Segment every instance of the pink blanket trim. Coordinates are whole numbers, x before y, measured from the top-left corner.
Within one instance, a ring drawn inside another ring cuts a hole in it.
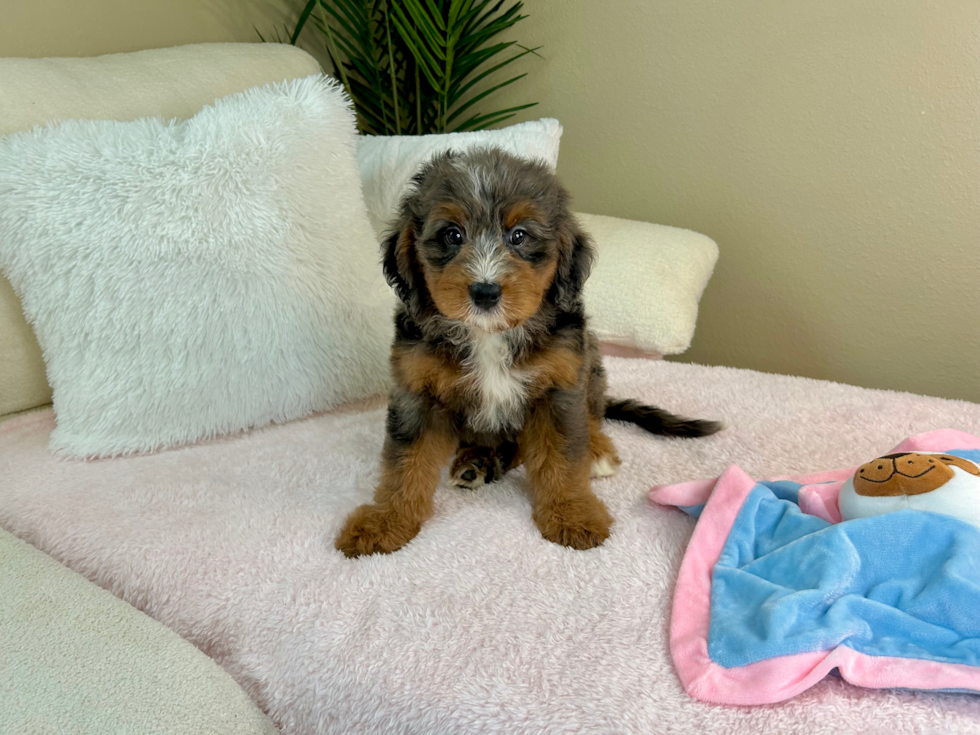
[[[650,500],[656,504],[690,506],[706,503],[688,546],[678,575],[673,604],[670,643],[672,657],[684,689],[696,699],[715,703],[739,705],[761,705],[783,701],[793,697],[817,683],[836,667],[847,682],[867,688],[964,689],[980,691],[980,668],[921,660],[866,655],[842,645],[827,651],[779,657],[728,670],[712,661],[707,650],[709,628],[712,574],[735,519],[756,481],[733,464],[719,478],[655,487],[650,491]],[[853,468],[800,476],[772,478],[804,483],[800,493],[800,509],[834,523],[840,521],[836,495],[843,483],[857,468]],[[980,448],[980,437],[946,428],[910,437],[890,451],[942,451],[954,448]]]

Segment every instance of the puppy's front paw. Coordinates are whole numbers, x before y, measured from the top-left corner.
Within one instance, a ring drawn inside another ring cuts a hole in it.
[[[350,558],[377,553],[390,553],[399,549],[411,540],[419,532],[419,526],[411,524],[394,512],[376,505],[367,504],[359,507],[349,515],[342,530],[335,541],[335,547]]]
[[[581,550],[590,549],[601,545],[609,536],[613,519],[605,505],[590,492],[589,496],[574,500],[561,500],[547,507],[537,509],[534,514],[534,520],[543,537],[548,540],[558,544]]]

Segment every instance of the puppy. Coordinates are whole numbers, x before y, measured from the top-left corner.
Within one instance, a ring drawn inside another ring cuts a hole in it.
[[[402,301],[397,310],[391,360],[395,386],[389,400],[380,480],[372,504],[361,505],[348,517],[335,545],[349,557],[396,551],[414,537],[433,510],[433,496],[445,464],[459,450],[451,471],[457,485],[472,487],[495,479],[521,462],[526,468],[535,524],[547,540],[577,549],[597,547],[609,536],[612,516],[590,488],[590,476],[613,475],[620,464],[614,445],[602,429],[604,418],[635,423],[654,434],[695,437],[713,433],[720,427],[712,422],[684,419],[634,401],[607,399],[606,380],[596,336],[588,329],[580,295],[594,257],[593,245],[568,211],[569,195],[543,164],[527,162],[494,148],[461,154],[449,153],[434,158],[413,178],[413,187],[401,203],[397,226],[382,245],[384,274]]]

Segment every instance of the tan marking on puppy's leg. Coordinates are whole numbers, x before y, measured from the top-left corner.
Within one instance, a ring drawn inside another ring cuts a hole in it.
[[[433,509],[432,498],[440,479],[441,468],[456,447],[457,441],[443,428],[429,428],[417,440],[407,447],[394,447],[389,444],[385,447],[381,480],[375,492],[374,503],[360,506],[351,513],[334,545],[348,557],[377,553],[390,553],[400,548],[417,535],[423,522],[431,516]]]
[[[609,477],[617,474],[621,465],[621,461],[612,441],[602,430],[602,422],[594,417],[589,418],[591,466],[591,477]]]
[[[544,538],[555,543],[578,549],[588,549],[602,544],[609,535],[613,520],[606,507],[589,488],[590,453],[586,451],[577,457],[567,457],[563,450],[567,443],[552,423],[547,405],[541,405],[532,411],[518,442],[527,472],[534,505],[533,519]]]

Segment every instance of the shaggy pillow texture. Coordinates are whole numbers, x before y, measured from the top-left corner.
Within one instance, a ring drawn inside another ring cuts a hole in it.
[[[357,174],[355,117],[339,85],[320,75],[226,96],[180,124],[151,118],[129,122],[77,120],[18,133],[0,140],[0,266],[15,288],[43,349],[58,425],[50,440],[52,449],[78,456],[106,456],[159,449],[303,415],[385,390],[391,314]]]
[[[394,217],[400,200],[413,176],[424,162],[447,150],[461,151],[482,146],[495,146],[516,155],[545,162],[552,170],[556,169],[562,128],[558,120],[547,118],[541,120],[522,123],[497,130],[415,136],[361,136],[358,141],[357,158],[370,220],[377,234],[382,235]]]

